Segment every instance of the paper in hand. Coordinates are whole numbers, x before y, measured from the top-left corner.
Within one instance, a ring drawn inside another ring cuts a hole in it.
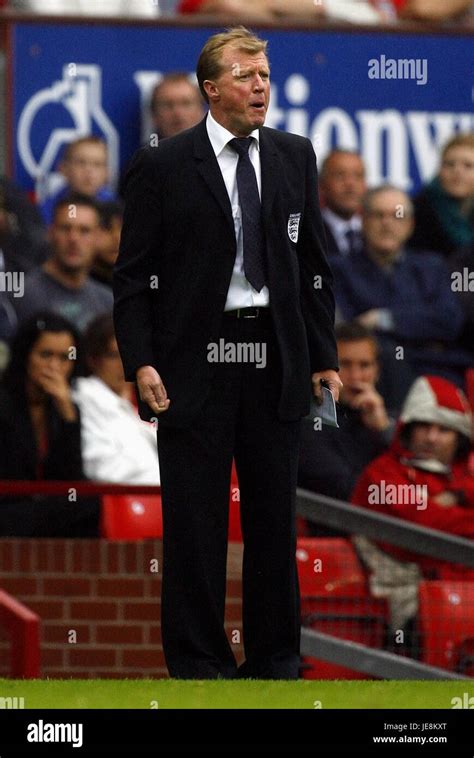
[[[339,428],[336,407],[333,394],[328,387],[321,385],[322,396],[323,400],[321,404],[317,404],[316,397],[312,396],[310,413],[308,417],[312,420],[316,418],[321,418],[322,425],[326,425]]]

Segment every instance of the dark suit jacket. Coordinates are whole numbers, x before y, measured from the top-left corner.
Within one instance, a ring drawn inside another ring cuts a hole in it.
[[[136,153],[126,181],[126,204],[120,251],[114,272],[114,318],[117,339],[127,380],[134,381],[136,370],[143,365],[153,365],[161,376],[171,402],[169,410],[160,416],[160,424],[181,427],[189,425],[206,398],[215,364],[207,362],[207,344],[219,341],[221,323],[236,254],[236,242],[231,207],[222,175],[203,122],[153,148],[143,148]],[[280,349],[283,375],[278,413],[282,421],[296,420],[310,412],[311,372],[337,367],[337,351],[333,333],[334,305],[332,275],[324,253],[324,235],[318,202],[316,160],[310,140],[264,127],[260,131],[262,187],[262,212],[266,241],[271,312]],[[298,241],[290,240],[290,214],[301,214]]]
[[[340,249],[332,232],[331,228],[327,222],[323,219],[323,225],[326,241],[326,248],[328,256],[341,255]]]

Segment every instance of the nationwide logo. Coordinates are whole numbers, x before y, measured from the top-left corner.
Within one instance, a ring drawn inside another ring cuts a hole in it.
[[[105,112],[102,105],[102,71],[98,65],[69,63],[63,66],[63,79],[52,83],[50,87],[37,91],[26,103],[19,118],[17,138],[18,152],[24,167],[34,180],[37,197],[41,200],[58,190],[64,180],[61,175],[53,171],[56,162],[66,144],[90,134],[97,134],[103,137],[107,144],[109,160],[109,175],[113,177],[117,176],[119,167],[119,136],[116,128]],[[58,104],[64,107],[73,125],[71,128],[53,128],[38,160],[35,156],[39,147],[34,144],[35,120],[39,112],[45,107]]]

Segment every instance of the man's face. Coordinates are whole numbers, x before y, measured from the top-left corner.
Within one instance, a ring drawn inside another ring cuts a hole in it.
[[[467,146],[457,146],[448,150],[442,162],[440,170],[440,181],[445,191],[453,197],[462,200],[474,195],[474,149]]]
[[[360,157],[353,155],[336,153],[329,158],[325,168],[324,178],[321,179],[321,188],[325,203],[331,210],[343,218],[348,220],[360,210],[361,202],[366,189],[364,164]]]
[[[403,192],[396,190],[387,190],[374,195],[370,202],[370,208],[363,213],[363,231],[369,250],[375,253],[380,262],[388,262],[392,261],[413,231],[413,219],[408,210],[408,198]]]
[[[417,458],[428,459],[435,459],[446,465],[450,465],[454,458],[456,452],[458,441],[458,433],[452,430],[438,424],[417,422],[412,427],[409,446],[410,450]]]
[[[206,80],[204,84],[210,101],[211,113],[217,121],[236,136],[241,137],[248,136],[251,132],[264,124],[269,103],[270,93],[270,74],[268,61],[264,52],[253,55],[237,49],[229,44],[222,52],[221,61],[221,73],[215,81]]]
[[[71,190],[88,196],[95,197],[97,193],[108,181],[107,153],[105,145],[92,143],[87,142],[74,147],[69,158],[61,163],[61,170],[66,178]]]
[[[52,248],[54,260],[61,269],[69,273],[88,271],[92,265],[96,249],[96,239],[98,224],[98,214],[94,209],[86,206],[76,205],[72,214],[67,204],[58,209],[55,219],[49,230],[49,237]]]
[[[378,378],[379,370],[376,354],[376,349],[374,344],[370,339],[353,341],[339,340],[337,344],[339,360],[339,376],[343,384],[340,396],[341,402],[351,407],[355,399],[362,389],[368,385],[374,387]]]
[[[153,100],[152,116],[153,120],[153,127],[161,138],[165,138],[173,136],[197,124],[204,117],[204,108],[202,98],[196,87],[184,80],[165,82],[159,85]]]

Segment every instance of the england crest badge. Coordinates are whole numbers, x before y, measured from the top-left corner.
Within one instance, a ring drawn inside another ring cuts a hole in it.
[[[290,239],[293,243],[297,243],[298,239],[299,231],[299,226],[301,217],[301,213],[294,213],[289,215],[287,230],[288,230],[288,235]]]

